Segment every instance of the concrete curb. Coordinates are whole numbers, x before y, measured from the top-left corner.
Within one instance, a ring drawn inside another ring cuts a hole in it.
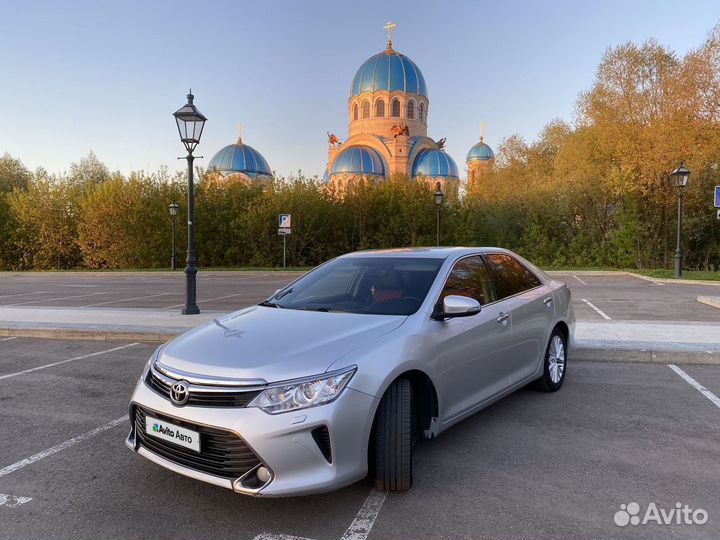
[[[576,362],[623,362],[675,364],[693,364],[720,365],[720,352],[716,351],[686,350],[660,350],[640,349],[576,348],[569,354],[569,360]]]
[[[106,341],[118,340],[133,341],[139,341],[153,343],[163,343],[179,335],[182,332],[154,332],[111,330],[88,330],[73,328],[32,328],[0,327],[0,337],[25,337],[51,339]]]
[[[653,282],[673,284],[703,285],[720,286],[720,281],[704,280],[676,279],[660,278],[656,278],[639,274],[631,272],[626,272],[627,275],[648,281]]]
[[[720,351],[686,350],[681,349],[673,350],[663,350],[597,347],[576,347],[570,353],[569,360],[576,362],[622,362],[720,365]],[[118,330],[63,328],[32,328],[0,327],[0,337],[23,337],[53,339],[106,341],[116,340],[137,341],[151,343],[164,343],[183,332],[126,331]]]
[[[720,308],[720,296],[716,297],[706,296],[698,296],[697,301],[704,304],[709,305],[713,307]]]
[[[665,278],[657,278],[627,271],[581,270],[577,271],[549,270],[545,272],[551,276],[556,274],[598,276],[629,276],[651,282],[675,284],[706,285],[720,286],[720,281],[706,280],[702,280],[680,279],[680,280]]]

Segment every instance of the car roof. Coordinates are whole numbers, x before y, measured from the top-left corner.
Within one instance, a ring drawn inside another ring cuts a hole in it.
[[[443,259],[481,252],[508,252],[504,249],[495,247],[415,247],[413,248],[404,248],[382,249],[366,250],[349,253],[342,256],[343,258],[368,257],[403,257],[422,258]]]

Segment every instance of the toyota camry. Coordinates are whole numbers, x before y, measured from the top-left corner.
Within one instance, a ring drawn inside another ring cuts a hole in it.
[[[357,252],[338,257],[295,280],[263,302],[214,319],[162,345],[151,356],[130,399],[131,431],[125,442],[130,449],[172,471],[248,495],[289,496],[334,490],[370,475],[378,489],[402,491],[411,488],[413,445],[421,438],[431,438],[506,395],[530,383],[549,393],[561,388],[567,373],[567,354],[573,343],[574,316],[568,288],[513,252],[497,248],[416,248]]]

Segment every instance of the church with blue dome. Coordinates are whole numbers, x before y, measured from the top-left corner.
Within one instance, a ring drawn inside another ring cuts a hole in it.
[[[455,161],[445,150],[445,138],[436,140],[428,136],[429,94],[425,78],[418,65],[411,59],[393,49],[391,32],[395,25],[387,22],[388,41],[385,50],[373,55],[360,65],[351,82],[347,105],[348,123],[348,136],[344,141],[328,132],[328,159],[322,178],[323,183],[341,195],[360,181],[383,181],[396,175],[425,183],[434,190],[438,184],[451,197],[459,196],[460,172]],[[209,181],[239,181],[247,185],[255,183],[265,184],[273,180],[273,172],[263,155],[254,148],[244,143],[239,135],[237,141],[220,149],[210,161],[206,176]],[[483,140],[481,124],[481,138],[467,153],[468,190],[481,182],[481,178],[494,164],[494,152]]]
[[[483,185],[482,178],[493,165],[495,156],[493,151],[490,146],[485,143],[482,133],[484,126],[481,122],[481,133],[479,142],[474,145],[469,151],[466,157],[466,163],[468,171],[467,175],[467,188],[468,192],[478,193],[482,191]]]
[[[429,94],[424,75],[416,63],[393,48],[391,32],[395,25],[389,22],[385,28],[388,32],[387,48],[363,62],[352,79],[348,104],[348,138],[341,141],[336,135],[328,133],[328,163],[322,181],[341,194],[361,180],[384,180],[395,174],[425,182],[434,189],[439,182],[445,193],[458,195],[460,175],[456,162],[445,150],[445,139],[436,140],[428,136]],[[492,150],[481,141],[471,149],[466,161],[469,171],[490,166],[494,158]],[[476,160],[482,160],[484,165],[474,165]]]
[[[266,184],[273,179],[273,173],[268,163],[261,153],[251,146],[243,143],[242,136],[238,135],[237,142],[224,147],[215,154],[208,164],[207,175],[208,181],[238,181],[247,185],[254,183]]]

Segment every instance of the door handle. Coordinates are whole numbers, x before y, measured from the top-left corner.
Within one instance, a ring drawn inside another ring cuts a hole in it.
[[[546,297],[543,301],[546,306],[550,306],[551,303],[552,305],[553,299],[550,295],[549,297]]]
[[[509,318],[510,318],[510,314],[508,313],[500,313],[497,318],[497,322],[504,325]]]

